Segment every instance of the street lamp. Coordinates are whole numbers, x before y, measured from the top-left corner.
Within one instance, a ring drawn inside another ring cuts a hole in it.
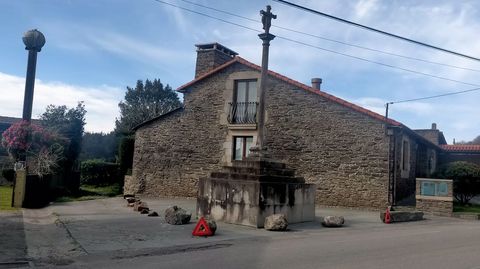
[[[25,49],[29,51],[28,60],[26,79],[24,100],[23,111],[22,119],[30,122],[31,120],[33,100],[34,87],[36,67],[37,56],[37,52],[40,52],[46,41],[44,36],[41,32],[36,29],[26,31],[22,39],[25,45]]]

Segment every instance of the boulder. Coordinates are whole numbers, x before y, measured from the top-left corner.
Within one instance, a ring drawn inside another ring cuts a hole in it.
[[[165,218],[166,222],[173,225],[177,225],[188,224],[190,221],[191,217],[191,213],[179,207],[175,206],[171,206],[165,210]]]
[[[343,226],[344,222],[344,217],[342,216],[326,216],[323,218],[322,225],[325,227],[339,227]]]
[[[264,223],[264,227],[266,230],[275,231],[283,231],[287,230],[288,224],[285,214],[274,214],[267,217],[266,218]]]
[[[136,198],[132,197],[128,197],[124,199],[126,200],[128,204],[133,203],[136,201]]]
[[[149,213],[149,209],[148,208],[144,208],[139,212],[142,214],[148,214]]]
[[[158,217],[159,216],[157,212],[154,211],[150,213],[147,215],[150,217]]]
[[[138,211],[140,212],[144,209],[148,209],[148,206],[146,202],[138,201],[137,200],[134,204],[134,211]]]
[[[205,220],[212,233],[212,235],[214,235],[216,230],[217,230],[217,225],[215,221],[215,220],[209,218],[205,218]]]

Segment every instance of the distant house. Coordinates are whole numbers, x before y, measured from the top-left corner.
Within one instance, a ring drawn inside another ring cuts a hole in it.
[[[443,151],[440,157],[442,163],[447,163],[457,161],[464,161],[474,163],[480,166],[480,145],[468,145],[457,144],[453,145],[441,145]]]
[[[429,177],[439,165],[439,157],[445,153],[443,134],[435,138],[433,132],[419,130],[415,131],[398,122],[336,97],[320,88],[321,79],[312,79],[313,85],[306,85],[269,70],[269,80],[266,95],[266,142],[269,154],[274,158],[284,161],[308,182],[317,184],[316,202],[323,205],[372,208],[384,208],[390,200],[398,204],[415,203],[415,180],[417,176]],[[125,183],[125,192],[153,196],[196,196],[198,179],[236,160],[248,157],[250,147],[256,143],[257,135],[256,117],[258,100],[257,91],[260,79],[260,67],[240,57],[233,51],[217,43],[197,45],[196,78],[176,90],[184,94],[184,107],[175,110],[143,123],[136,127],[133,173]]]

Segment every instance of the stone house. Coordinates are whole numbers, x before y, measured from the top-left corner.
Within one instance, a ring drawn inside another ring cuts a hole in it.
[[[331,95],[320,88],[321,79],[312,79],[312,85],[306,85],[270,70],[266,96],[266,144],[270,155],[275,159],[284,161],[309,183],[317,184],[316,203],[323,205],[372,208],[384,208],[390,200],[398,204],[415,203],[415,180],[417,176],[427,177],[435,171],[444,141],[435,141],[424,132],[411,130],[403,124]],[[184,94],[184,106],[139,125],[135,128],[135,146],[132,176],[125,179],[125,193],[152,196],[169,196],[196,197],[198,179],[234,161],[248,157],[250,146],[255,145],[257,136],[256,115],[258,101],[257,89],[259,85],[261,67],[240,57],[233,51],[217,43],[196,45],[197,53],[195,79],[176,90]]]

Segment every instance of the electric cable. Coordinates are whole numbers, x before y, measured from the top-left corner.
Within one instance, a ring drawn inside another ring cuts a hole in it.
[[[392,56],[423,62],[452,68],[466,70],[476,72],[480,72],[480,70],[471,68],[462,67],[454,65],[448,64],[427,60],[405,55],[395,53],[381,50],[358,45],[321,36],[304,32],[289,28],[272,24],[272,27],[299,34],[327,41],[352,47],[370,51]],[[261,21],[250,18],[243,16],[227,11],[197,3],[187,0],[179,0],[196,6],[215,11],[246,20],[254,22],[261,23]]]
[[[448,78],[431,74],[418,71],[393,65],[371,60],[357,56],[352,55],[345,53],[339,52],[321,47],[303,42],[280,36],[275,36],[280,39],[281,39],[313,48],[343,56],[375,64],[394,69],[402,70],[403,71],[420,75],[427,76],[438,79],[457,83],[472,86],[480,86],[480,85],[476,84]],[[154,1],[187,11],[193,13],[236,26],[256,32],[261,33],[262,31],[243,25],[223,19],[204,13],[193,10],[160,0],[152,0]]]
[[[283,0],[272,0],[295,8],[305,11],[331,19],[344,23],[352,25],[356,27],[364,29],[381,34],[398,39],[422,46],[441,51],[447,53],[466,58],[471,60],[480,61],[480,59],[475,57],[464,54],[450,50],[441,48],[437,46],[432,45],[394,34],[381,30],[357,23],[328,14],[312,9],[299,5]]]

